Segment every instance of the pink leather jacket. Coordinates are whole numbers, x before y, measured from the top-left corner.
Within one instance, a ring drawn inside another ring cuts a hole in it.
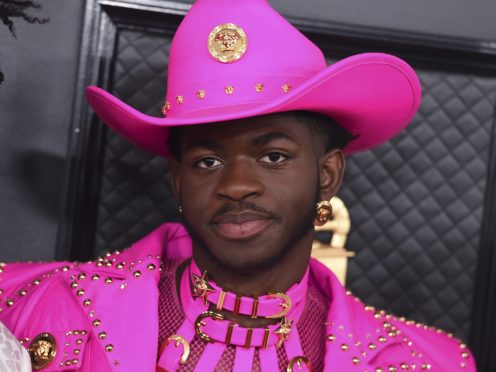
[[[0,319],[27,348],[31,347],[32,352],[45,350],[41,346],[51,346],[51,351],[38,353],[36,363],[45,364],[43,371],[75,370],[80,371],[155,371],[156,366],[158,338],[158,294],[157,284],[160,276],[159,267],[162,258],[186,258],[191,256],[191,241],[184,227],[178,224],[165,224],[126,250],[109,254],[93,262],[83,263],[58,262],[48,263],[11,263],[2,265],[0,277]],[[474,360],[467,348],[458,340],[442,331],[389,315],[366,306],[342,287],[337,279],[325,266],[312,259],[310,263],[310,274],[319,283],[322,292],[328,294],[331,302],[325,327],[328,336],[325,342],[325,371],[397,371],[408,370],[455,371],[475,371]]]

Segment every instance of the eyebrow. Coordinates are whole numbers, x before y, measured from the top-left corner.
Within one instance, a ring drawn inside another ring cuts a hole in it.
[[[255,138],[250,141],[250,145],[255,146],[262,146],[276,140],[283,139],[295,142],[295,140],[289,135],[283,132],[271,132],[266,134],[259,136]]]
[[[198,139],[193,141],[187,145],[187,148],[191,149],[192,148],[205,148],[211,150],[220,150],[222,146],[216,142],[211,140]]]

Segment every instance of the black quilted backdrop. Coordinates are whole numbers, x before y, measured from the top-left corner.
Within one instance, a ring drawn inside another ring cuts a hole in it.
[[[372,151],[355,155],[349,159],[345,182],[341,195],[350,209],[352,230],[347,246],[358,254],[349,264],[348,285],[355,294],[369,303],[451,331],[464,338],[469,334],[470,319],[479,241],[491,131],[495,106],[496,80],[436,71],[419,71],[424,93],[420,112],[408,129],[394,140]]]
[[[350,210],[352,226],[347,248],[358,253],[349,263],[348,287],[365,302],[394,313],[416,319],[451,331],[463,339],[467,339],[470,327],[470,318],[489,149],[489,136],[493,123],[496,89],[496,79],[432,70],[419,70],[424,93],[422,106],[412,125],[394,140],[372,151],[350,157],[341,196]],[[102,187],[101,188],[95,254],[105,250],[125,247],[163,222],[178,219],[177,208],[170,195],[166,162],[134,148],[111,132],[107,132]],[[114,93],[129,104],[147,113],[158,116],[165,92],[167,56],[171,35],[132,30],[120,30],[117,36],[113,82]]]
[[[96,253],[113,248],[123,248],[135,241],[164,221],[178,220],[177,207],[170,193],[169,185],[168,164],[164,159],[152,156],[145,152],[135,148],[112,132],[108,130],[106,139],[103,177],[100,195],[98,217],[96,243]],[[149,114],[158,116],[165,97],[168,54],[172,35],[147,33],[123,30],[118,33],[115,55],[116,56],[113,80],[114,93],[128,103]]]

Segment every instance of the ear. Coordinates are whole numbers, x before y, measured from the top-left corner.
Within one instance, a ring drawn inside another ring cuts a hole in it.
[[[340,187],[342,182],[345,166],[345,158],[341,149],[334,149],[325,153],[320,160],[320,183],[319,187],[321,200],[329,200],[336,194]]]
[[[170,181],[171,189],[173,195],[179,206],[180,204],[181,206],[180,193],[180,187],[181,183],[180,172],[180,164],[178,160],[176,159],[171,158],[167,161],[169,161],[169,169],[171,177]]]

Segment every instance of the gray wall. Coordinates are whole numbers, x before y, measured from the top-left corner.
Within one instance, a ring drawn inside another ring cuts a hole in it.
[[[39,260],[52,259],[54,255],[62,189],[69,127],[71,119],[74,87],[76,76],[84,0],[38,0],[43,7],[41,12],[31,12],[36,15],[49,16],[50,22],[44,25],[31,25],[23,21],[16,20],[17,40],[12,37],[4,25],[0,23],[0,65],[7,78],[0,87],[0,259],[26,259]]]
[[[387,28],[398,30],[413,31],[432,34],[479,39],[489,39],[496,43],[496,0],[490,0],[390,0],[269,0],[273,5],[282,12],[300,17],[368,26]]]
[[[6,80],[0,87],[0,259],[52,259],[55,251],[62,187],[65,175],[64,168],[73,100],[85,0],[37,0],[44,7],[40,14],[50,17],[50,23],[45,25],[29,25],[22,21],[16,21],[18,40],[13,39],[4,26],[0,24],[0,65],[6,75]],[[469,2],[460,0],[427,1],[422,0],[271,0],[272,4],[285,15],[353,24],[470,38],[496,40],[496,0],[473,0]]]
[[[496,0],[350,0],[268,0],[277,10],[285,15],[327,21],[408,31],[448,36],[488,40],[496,43]],[[192,3],[194,0],[178,0],[187,3]]]

